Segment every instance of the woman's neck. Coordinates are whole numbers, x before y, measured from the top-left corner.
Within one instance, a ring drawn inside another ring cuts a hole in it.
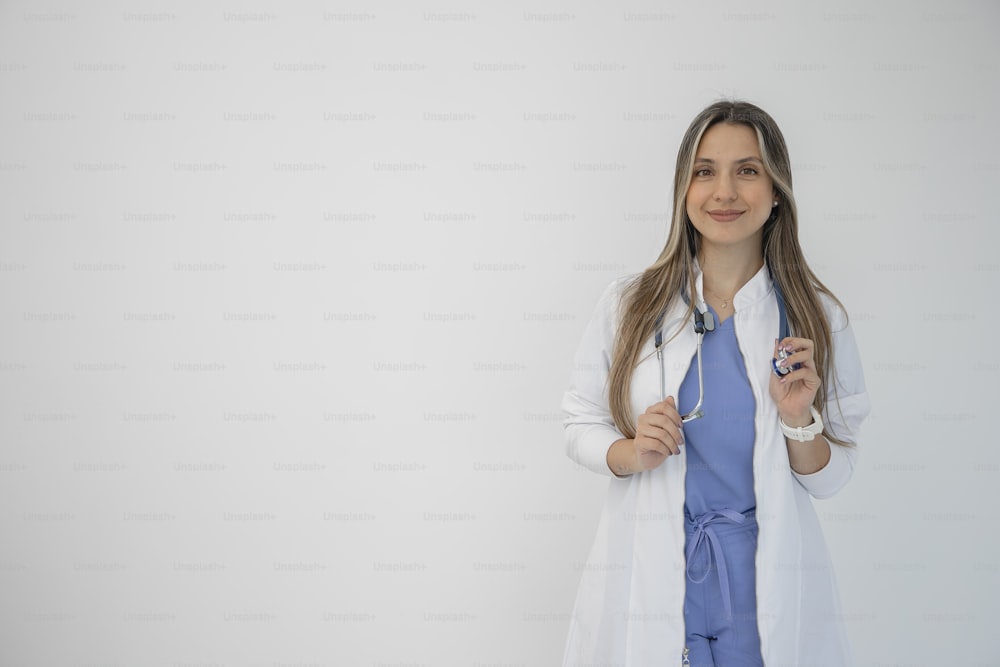
[[[709,252],[704,249],[699,254],[698,261],[703,273],[703,289],[711,293],[718,298],[731,301],[733,297],[760,269],[764,265],[763,253],[752,254],[742,253]]]

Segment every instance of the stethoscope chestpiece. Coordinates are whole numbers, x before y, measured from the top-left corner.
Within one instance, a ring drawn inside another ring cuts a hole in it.
[[[797,370],[802,367],[802,363],[796,363],[789,367],[783,367],[779,365],[781,361],[791,356],[782,348],[780,348],[776,358],[772,359],[772,367],[774,372],[780,379],[794,370]]]

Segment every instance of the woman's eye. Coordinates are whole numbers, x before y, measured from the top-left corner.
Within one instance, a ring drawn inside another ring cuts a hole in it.
[[[710,175],[710,170],[708,169],[702,168],[704,169],[699,169],[695,171],[695,176],[706,176]]]
[[[757,175],[758,171],[754,168],[752,167],[743,167],[740,171],[741,174],[756,175]]]

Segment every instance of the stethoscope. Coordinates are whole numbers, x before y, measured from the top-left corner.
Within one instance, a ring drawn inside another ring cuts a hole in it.
[[[699,390],[698,401],[691,411],[681,416],[682,424],[705,416],[702,407],[704,399],[704,389],[702,367],[702,345],[705,332],[713,331],[716,327],[716,321],[712,312],[702,312],[695,306],[694,313],[694,328],[697,338],[696,358]],[[665,389],[665,374],[662,349],[664,343],[662,323],[665,313],[661,313],[655,324],[656,331],[654,341],[659,366],[661,397],[661,401],[666,400]],[[779,313],[779,340],[786,338],[789,334],[784,297],[777,283],[773,282]],[[780,377],[795,369],[799,368],[801,364],[796,364],[789,368],[785,368],[778,365],[780,360],[787,356],[780,350],[778,359],[772,359],[772,367],[775,373]],[[690,299],[685,291],[682,295],[685,305],[690,305]]]

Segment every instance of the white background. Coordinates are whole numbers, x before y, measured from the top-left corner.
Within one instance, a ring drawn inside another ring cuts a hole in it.
[[[676,146],[693,115],[720,96],[745,98],[764,107],[781,125],[791,150],[803,245],[811,264],[852,315],[875,408],[862,436],[859,469],[841,495],[817,504],[837,567],[852,642],[861,665],[999,665],[998,557],[997,346],[1000,11],[994,2],[794,3],[595,2],[535,3],[4,2],[0,7],[0,665],[195,665],[546,666],[558,664],[580,571],[595,529],[606,480],[576,467],[563,454],[560,402],[580,335],[606,283],[651,264],[666,238]]]

